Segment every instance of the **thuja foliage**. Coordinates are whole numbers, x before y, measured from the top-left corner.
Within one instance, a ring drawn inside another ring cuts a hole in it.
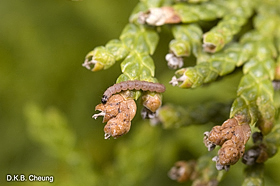
[[[203,142],[209,151],[213,151],[217,145],[222,147],[216,152],[210,152],[194,160],[177,162],[168,174],[170,178],[182,182],[191,180],[193,185],[218,185],[226,171],[240,160],[246,165],[243,185],[264,185],[263,179],[265,162],[277,153],[280,135],[278,114],[279,106],[280,56],[280,0],[274,0],[263,1],[237,0],[141,0],[132,12],[127,24],[118,39],[113,39],[103,46],[96,47],[87,55],[83,66],[92,71],[106,70],[116,63],[120,62],[121,73],[115,83],[138,80],[144,82],[158,82],[155,76],[155,67],[153,57],[159,41],[162,28],[168,28],[173,38],[170,42],[165,58],[169,68],[176,69],[174,76],[170,78],[170,84],[177,86],[188,91],[215,81],[229,74],[236,73],[242,68],[242,77],[237,88],[236,97],[230,104],[213,102],[205,105],[198,102],[196,106],[188,107],[179,106],[172,103],[166,103],[163,98],[164,93],[159,93],[148,87],[143,90],[144,85],[130,84],[118,88],[123,91],[112,92],[113,96],[95,108],[102,112],[93,117],[104,116],[103,122],[107,122],[104,130],[106,139],[112,137],[117,138],[128,132],[136,112],[135,101],[141,97],[141,103],[144,107],[141,113],[143,118],[148,118],[152,124],[162,124],[163,128],[177,128],[184,127],[194,124],[206,124],[210,121],[217,125],[205,132]],[[246,145],[251,136],[254,144]],[[190,66],[192,59],[195,58],[195,65]],[[221,121],[221,120],[226,114],[228,119]],[[216,90],[223,91],[223,86]]]
[[[61,170],[57,172],[52,184],[57,185],[67,185],[74,186],[82,184],[83,185],[97,185],[97,176],[98,174],[96,169],[93,169],[93,165],[89,157],[77,147],[77,137],[74,132],[69,126],[69,123],[64,115],[55,108],[50,108],[44,112],[38,105],[29,103],[24,109],[27,121],[27,130],[31,139],[41,145],[42,145],[44,151],[56,160],[56,162],[59,166]],[[47,185],[50,183],[43,183],[39,185]]]

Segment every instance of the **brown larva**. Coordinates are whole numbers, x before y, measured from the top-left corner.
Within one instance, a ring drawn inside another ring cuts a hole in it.
[[[107,89],[104,93],[101,101],[104,105],[110,97],[114,94],[122,91],[129,90],[139,90],[155,92],[159,93],[163,93],[165,90],[166,89],[164,85],[163,84],[150,82],[144,81],[135,80],[131,81],[126,81],[115,84]]]

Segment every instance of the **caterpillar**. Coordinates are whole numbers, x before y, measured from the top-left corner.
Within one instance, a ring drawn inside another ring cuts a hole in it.
[[[125,81],[115,84],[107,89],[104,93],[102,98],[101,101],[104,105],[112,95],[119,92],[127,90],[140,90],[154,92],[161,93],[165,92],[165,87],[163,84],[150,82],[145,81],[133,80],[134,81],[128,80],[130,81]]]

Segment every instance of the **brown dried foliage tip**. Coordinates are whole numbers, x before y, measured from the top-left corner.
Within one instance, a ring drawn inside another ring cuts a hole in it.
[[[157,26],[161,26],[165,24],[173,24],[182,22],[180,17],[175,11],[172,7],[162,7],[160,8],[151,8],[146,12],[142,12],[139,14],[138,21],[141,24],[147,24]]]
[[[250,136],[251,132],[250,125],[246,124],[239,125],[237,118],[232,118],[227,120],[221,125],[223,126],[216,126],[209,132],[205,132],[204,142],[209,151],[214,149],[216,145],[222,146],[220,150],[218,152],[218,156],[213,157],[213,161],[216,161],[216,167],[219,171],[223,169],[228,170],[230,166],[231,165],[235,164],[243,155],[245,151],[245,145],[248,140]]]
[[[181,183],[185,182],[194,178],[196,162],[192,160],[190,161],[180,161],[176,162],[174,166],[172,167],[168,173],[168,175],[172,180],[176,180],[176,181]]]
[[[95,119],[99,116],[104,116],[103,121],[104,122],[102,123],[107,122],[107,123],[104,128],[105,135],[105,139],[112,137],[116,138],[125,134],[130,130],[131,122],[131,121],[134,117],[136,113],[136,105],[133,99],[126,99],[122,96],[120,94],[116,94],[109,98],[106,104],[100,104],[95,107],[95,110],[97,110],[101,111],[101,113],[92,115]]]

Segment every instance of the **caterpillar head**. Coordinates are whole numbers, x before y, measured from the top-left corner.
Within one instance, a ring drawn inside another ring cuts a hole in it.
[[[102,103],[105,104],[107,103],[108,99],[109,98],[105,95],[104,94],[101,100]]]

